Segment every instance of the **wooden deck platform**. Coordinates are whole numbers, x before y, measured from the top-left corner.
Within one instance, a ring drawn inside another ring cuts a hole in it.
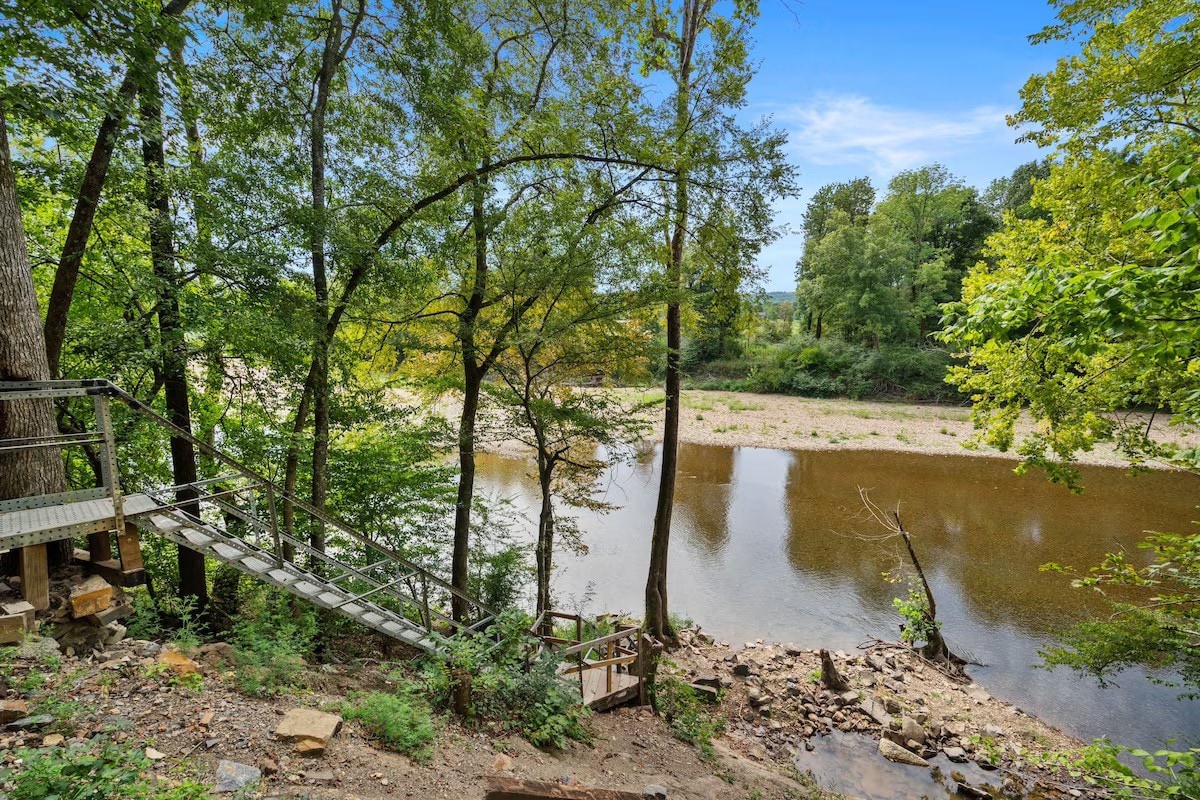
[[[613,671],[612,676],[612,692],[608,691],[606,677],[604,668],[583,671],[583,700],[585,705],[598,712],[604,711],[635,699],[638,695],[640,679],[635,675]],[[578,676],[571,676],[573,680],[578,681]]]
[[[58,505],[23,509],[0,513],[0,550],[24,546],[69,537],[113,530],[115,525],[113,501],[108,497]],[[147,495],[134,493],[122,497],[124,514],[128,517],[146,513],[159,507],[157,503]]]

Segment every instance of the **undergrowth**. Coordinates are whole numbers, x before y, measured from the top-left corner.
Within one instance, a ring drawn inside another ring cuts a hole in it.
[[[117,745],[99,736],[86,745],[65,747],[24,748],[14,751],[8,761],[11,766],[0,768],[0,786],[11,800],[145,800],[202,800],[211,796],[209,788],[193,781],[171,782],[146,775],[152,763],[143,752],[130,746]]]
[[[342,706],[342,713],[345,719],[360,721],[372,735],[389,748],[419,760],[427,760],[432,752],[431,746],[437,734],[429,704],[421,695],[420,689],[409,684],[403,684],[398,693],[372,692],[354,696]]]

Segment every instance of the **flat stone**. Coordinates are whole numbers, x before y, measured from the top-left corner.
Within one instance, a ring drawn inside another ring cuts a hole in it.
[[[65,737],[60,734],[50,734],[42,738],[42,746],[47,747],[53,747],[62,745],[65,741]]]
[[[218,763],[214,787],[214,791],[218,793],[233,793],[254,785],[261,780],[262,772],[258,768],[232,761],[222,760]]]
[[[722,682],[720,678],[714,675],[708,674],[704,674],[696,677],[692,682],[692,686],[704,686],[719,690],[722,686]]]
[[[330,770],[322,770],[318,771],[313,771],[305,773],[305,776],[308,780],[321,783],[332,782],[336,779],[334,773]]]
[[[274,733],[277,739],[286,741],[315,740],[324,745],[336,734],[342,723],[341,715],[327,713],[307,708],[296,708],[287,712]]]
[[[943,748],[942,751],[946,758],[953,762],[959,763],[963,763],[967,761],[967,756],[965,750],[960,747],[953,746]]]
[[[883,737],[879,744],[879,751],[885,758],[896,763],[929,768],[929,762],[889,739]]]
[[[837,696],[836,703],[840,706],[851,705],[858,702],[859,698],[857,693],[853,691],[847,691]]]
[[[971,684],[963,690],[969,699],[979,704],[984,703],[991,699],[989,693],[979,685],[975,684]]]
[[[54,718],[50,715],[46,714],[29,716],[13,721],[6,726],[13,730],[26,730],[45,726],[54,722]]]
[[[167,666],[171,672],[178,676],[181,676],[198,673],[199,669],[199,665],[193,660],[182,653],[172,649],[166,649],[161,652],[158,657],[158,662]]]
[[[643,800],[667,800],[667,791],[665,787],[655,784],[651,784],[644,787],[642,791]]]
[[[734,665],[733,670],[733,675],[741,677],[748,677],[751,671],[749,663],[741,662]]]
[[[697,699],[709,704],[715,704],[719,702],[719,689],[708,685],[693,682],[689,685]]]

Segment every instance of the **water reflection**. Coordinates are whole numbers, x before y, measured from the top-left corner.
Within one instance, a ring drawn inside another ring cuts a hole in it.
[[[692,615],[714,634],[738,643],[755,637],[850,649],[868,636],[895,638],[898,621],[890,601],[901,589],[882,580],[881,573],[899,566],[899,543],[866,541],[882,530],[863,515],[857,489],[862,485],[885,510],[900,505],[934,589],[949,642],[989,664],[973,674],[994,693],[1085,737],[1105,735],[1149,747],[1178,732],[1200,736],[1200,703],[1177,703],[1172,688],[1151,685],[1139,674],[1124,675],[1120,689],[1102,690],[1067,673],[1034,670],[1039,648],[1052,643],[1055,630],[1104,608],[1096,594],[1070,588],[1067,578],[1038,570],[1050,560],[1087,567],[1116,547],[1135,552],[1144,530],[1184,530],[1195,514],[1200,478],[1182,474],[1130,475],[1115,469],[1084,468],[1085,495],[1077,496],[1035,474],[1014,476],[1011,462],[995,459],[860,451],[802,452],[682,445],[669,578],[673,609]],[[657,450],[613,471],[604,483],[606,499],[622,506],[606,516],[583,515],[580,520],[588,555],[562,555],[556,585],[560,604],[591,594],[591,610],[639,610],[658,482]],[[484,490],[512,498],[519,507],[536,508],[536,486],[524,461],[481,455],[478,474]]]

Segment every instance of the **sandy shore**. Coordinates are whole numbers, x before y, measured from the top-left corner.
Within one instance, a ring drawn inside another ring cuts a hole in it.
[[[1016,459],[1016,455],[985,447],[969,450],[965,445],[975,432],[968,407],[810,398],[736,392],[689,390],[684,392],[680,436],[683,442],[738,447],[758,447],[791,450],[877,450],[949,455],[987,455]],[[641,411],[651,428],[650,439],[662,439],[662,389],[615,389],[631,406],[641,403],[657,403]],[[1194,442],[1200,439],[1200,431],[1171,427],[1165,414],[1155,419],[1151,434],[1158,441]],[[528,449],[504,435],[499,428],[486,425],[494,432],[481,438],[481,449],[518,455]],[[1109,444],[1101,444],[1091,452],[1078,455],[1081,464],[1123,466],[1128,462]],[[458,415],[458,401],[447,397],[432,409],[452,420]],[[1032,431],[1032,424],[1019,425],[1019,431]]]

